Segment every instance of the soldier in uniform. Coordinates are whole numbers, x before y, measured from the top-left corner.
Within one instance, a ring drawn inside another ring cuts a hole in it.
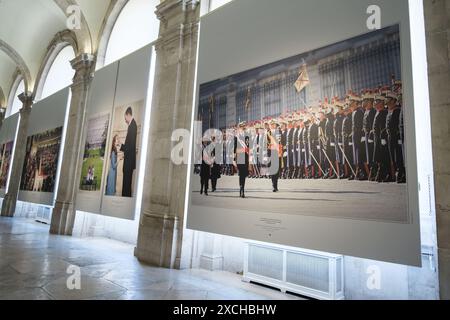
[[[256,162],[257,172],[257,178],[262,178],[262,166],[261,162],[263,158],[262,151],[263,151],[261,147],[262,146],[263,138],[263,128],[261,124],[258,124],[256,130],[256,134],[257,136],[256,141],[257,149],[256,154],[257,158]]]
[[[297,162],[298,170],[296,176],[296,178],[300,179],[304,178],[304,155],[303,148],[304,150],[303,139],[304,125],[303,120],[300,116],[299,118],[298,125],[299,126],[297,136],[298,134],[297,143],[297,154],[298,154],[297,158]]]
[[[280,142],[282,147],[283,153],[282,158],[282,162],[281,177],[279,178],[285,179],[287,175],[288,161],[287,140],[287,126],[285,122],[281,120],[279,120],[279,124],[281,127],[281,140]]]
[[[233,176],[234,174],[234,165],[233,167],[234,159],[234,143],[235,137],[234,130],[235,129],[231,128],[227,130],[226,137],[226,159],[227,157],[226,164],[226,172],[225,174],[229,176]]]
[[[311,159],[309,149],[309,128],[310,122],[308,118],[305,118],[303,122],[303,128],[301,134],[301,143],[302,147],[301,152],[302,152],[303,170],[304,171],[303,178],[308,179],[312,178],[311,177],[310,167],[311,165]]]
[[[374,93],[367,91],[363,97],[363,107],[365,111],[364,115],[363,124],[366,157],[365,158],[365,168],[367,176],[371,179],[372,178],[374,162],[373,164],[374,143],[373,132],[372,133],[374,119],[377,112],[374,107]]]
[[[386,119],[386,128],[388,140],[388,146],[390,158],[390,182],[396,181],[396,176],[403,161],[402,156],[403,158],[401,147],[399,143],[400,137],[399,129],[401,108],[398,105],[398,96],[393,92],[388,92],[386,97],[387,99],[386,104],[388,108],[388,113]]]
[[[335,172],[338,172],[338,167],[335,162],[336,156],[336,139],[334,131],[334,123],[335,121],[334,110],[332,106],[327,109],[326,118],[325,129],[326,153],[327,156],[326,159],[328,170],[325,174],[325,177],[329,179],[337,179],[338,177]]]
[[[289,119],[288,124],[286,136],[286,144],[287,158],[286,179],[291,179],[295,169],[294,154],[294,130],[295,132],[294,124],[292,119]]]
[[[344,167],[344,179],[348,179],[353,180],[354,178],[352,167],[353,161],[353,153],[352,130],[352,110],[347,103],[344,109],[344,116],[342,124],[342,136],[343,152],[343,156],[342,163]]]
[[[273,192],[278,192],[278,181],[280,177],[281,168],[282,164],[283,150],[281,143],[281,132],[276,122],[272,120],[271,125],[271,129],[267,133],[267,139],[268,147],[267,145],[268,155],[269,159],[276,158],[278,159],[278,170],[276,170],[276,165],[272,166],[272,162],[270,170],[276,172],[271,172],[271,176],[273,189]],[[271,155],[275,153],[277,157]]]
[[[245,198],[245,187],[246,179],[249,174],[249,138],[245,131],[246,126],[246,122],[241,122],[239,125],[239,130],[235,138],[235,143],[234,147],[238,173],[239,174],[240,196],[241,198]]]
[[[268,121],[264,122],[264,127],[261,133],[260,142],[260,151],[259,153],[262,160],[261,167],[261,177],[264,178],[269,178],[268,171],[269,160],[269,156],[267,148],[268,143],[267,140],[267,133],[271,130],[270,125],[271,124]]]
[[[322,177],[327,179],[328,175],[327,177],[328,170],[332,170],[329,168],[329,164],[323,152],[327,152],[326,138],[325,134],[326,124],[327,118],[326,118],[323,105],[321,105],[321,112],[320,110],[318,114],[319,122],[318,124],[319,128],[319,157],[316,159],[320,161],[319,162],[321,167],[324,172],[322,172]],[[328,97],[325,101],[326,105],[328,102]]]
[[[309,144],[309,149],[311,160],[311,164],[310,169],[312,178],[319,179],[322,175],[320,163],[320,154],[321,150],[320,139],[320,128],[318,124],[318,120],[316,119],[314,115],[311,115],[311,121],[308,132]]]
[[[292,174],[290,178],[293,179],[297,179],[300,169],[300,160],[299,155],[300,157],[299,148],[299,137],[300,125],[299,118],[295,116],[294,120],[296,121],[294,126],[293,141],[293,146],[292,150],[294,163],[294,168]]]
[[[373,129],[374,141],[374,154],[375,176],[374,180],[378,182],[387,182],[389,179],[389,152],[387,143],[386,122],[387,114],[388,112],[385,108],[385,97],[380,94],[375,96],[375,108],[377,112],[374,119]]]
[[[259,176],[258,160],[259,160],[258,154],[259,150],[259,139],[260,141],[259,132],[259,128],[260,130],[259,124],[255,124],[253,128],[250,129],[251,133],[250,140],[251,138],[250,149],[250,160],[251,174],[250,178],[258,178]]]
[[[351,109],[353,110],[352,117],[352,132],[353,154],[354,166],[356,175],[355,179],[362,180],[367,180],[368,178],[364,168],[365,146],[365,138],[363,130],[363,126],[364,112],[361,105],[362,101],[360,97],[355,94],[350,94],[349,97]]]
[[[336,141],[336,167],[338,168],[339,178],[343,179],[345,175],[344,170],[345,161],[343,155],[343,149],[342,126],[344,118],[344,113],[343,109],[344,105],[341,101],[337,100],[335,103],[337,111],[335,116],[335,120],[333,126],[334,133]]]
[[[222,131],[222,156],[223,154],[221,169],[221,175],[225,175],[226,173],[227,156],[226,135],[226,131],[224,128]]]

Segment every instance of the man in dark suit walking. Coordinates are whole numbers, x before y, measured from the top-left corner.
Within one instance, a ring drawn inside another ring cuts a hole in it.
[[[131,107],[128,107],[125,113],[125,121],[128,126],[127,134],[125,142],[120,149],[124,154],[123,173],[123,178],[122,197],[132,197],[132,183],[133,173],[136,168],[136,154],[137,126],[136,122],[133,117],[133,112]]]

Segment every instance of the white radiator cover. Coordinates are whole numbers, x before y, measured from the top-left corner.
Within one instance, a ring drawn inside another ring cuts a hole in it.
[[[37,211],[35,220],[43,223],[50,224],[51,222],[51,215],[52,211],[51,208],[43,206],[39,206]]]
[[[331,300],[340,300],[344,298],[343,256],[330,254],[308,250],[296,249],[280,246],[275,246],[253,242],[247,242],[245,248],[244,277],[244,281],[250,282],[251,281],[280,289],[283,292],[290,292],[299,294],[316,299]]]

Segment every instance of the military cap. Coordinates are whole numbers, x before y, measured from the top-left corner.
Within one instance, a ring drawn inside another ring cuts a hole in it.
[[[353,101],[361,102],[362,101],[361,97],[352,91],[350,91],[347,95],[347,97],[350,102]]]
[[[397,100],[398,100],[398,95],[395,93],[391,91],[386,94],[386,98],[391,98]]]
[[[375,98],[375,96],[373,92],[369,90],[365,90],[365,91],[362,96],[362,99],[365,100],[374,100]]]

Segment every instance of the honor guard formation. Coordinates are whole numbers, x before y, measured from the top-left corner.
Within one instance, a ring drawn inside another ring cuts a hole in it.
[[[222,161],[203,153],[202,165],[196,166],[196,172],[201,178],[202,194],[208,195],[208,181],[212,181],[212,192],[216,191],[218,179],[223,175],[230,176],[239,174],[240,197],[245,198],[245,178],[260,179],[265,178],[272,179],[273,192],[278,192],[278,179],[343,179],[384,183],[406,183],[403,110],[402,105],[402,82],[393,80],[391,86],[381,86],[375,89],[367,89],[358,94],[350,90],[345,98],[336,97],[319,102],[316,106],[288,112],[277,117],[268,117],[258,121],[240,123],[236,126],[222,131],[223,157]],[[278,172],[270,172],[270,160],[274,152],[278,155]],[[203,141],[204,148],[217,141],[214,137]]]

